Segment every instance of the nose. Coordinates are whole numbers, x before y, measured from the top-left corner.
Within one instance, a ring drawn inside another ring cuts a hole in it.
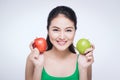
[[[63,40],[65,39],[65,35],[64,31],[61,31],[59,37],[62,41]]]

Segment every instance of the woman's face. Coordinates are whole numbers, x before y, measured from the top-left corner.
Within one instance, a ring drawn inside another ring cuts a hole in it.
[[[53,45],[53,48],[56,48],[58,50],[63,51],[67,49],[68,49],[68,48],[73,42],[74,37],[75,33],[75,31],[74,22],[73,22],[62,14],[60,14],[52,20],[50,26],[49,27],[49,31],[48,32],[50,40]]]

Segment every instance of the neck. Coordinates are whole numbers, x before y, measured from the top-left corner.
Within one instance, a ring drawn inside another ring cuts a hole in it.
[[[63,51],[61,51],[53,47],[51,51],[51,53],[55,56],[53,57],[62,58],[60,59],[66,58],[69,54],[70,56],[71,51],[70,53],[69,49],[67,49]]]

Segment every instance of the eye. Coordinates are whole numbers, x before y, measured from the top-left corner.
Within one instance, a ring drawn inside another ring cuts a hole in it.
[[[73,32],[71,31],[73,30],[70,29],[66,30],[66,32]]]
[[[57,29],[53,29],[53,31],[60,31]]]

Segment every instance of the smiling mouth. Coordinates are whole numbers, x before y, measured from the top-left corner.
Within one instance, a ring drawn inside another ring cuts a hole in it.
[[[57,43],[61,46],[65,45],[67,41],[57,41]]]

